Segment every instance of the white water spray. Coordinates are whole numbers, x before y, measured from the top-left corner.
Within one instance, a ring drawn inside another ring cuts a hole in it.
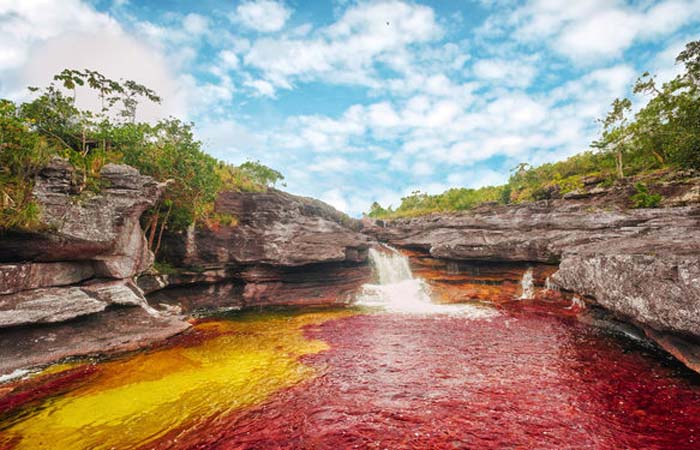
[[[586,308],[585,302],[578,295],[574,295],[572,298],[572,302],[570,306],[566,308],[570,310],[575,308],[584,309]]]
[[[522,291],[520,299],[531,299],[535,297],[535,287],[534,285],[533,270],[531,266],[524,274],[521,283],[521,287]]]
[[[430,296],[430,288],[424,280],[414,277],[410,268],[408,258],[392,247],[384,245],[378,248],[370,248],[369,257],[378,280],[380,284],[364,284],[357,298],[357,304],[365,306],[378,307],[391,312],[402,313],[427,314],[453,314],[466,315],[472,318],[485,318],[497,315],[496,311],[490,308],[464,304],[458,305],[447,305],[433,303]]]

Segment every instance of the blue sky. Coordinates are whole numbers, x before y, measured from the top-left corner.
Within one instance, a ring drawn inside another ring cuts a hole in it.
[[[66,67],[98,69],[110,77],[135,79],[155,89],[166,101],[160,106],[146,105],[138,112],[144,121],[171,115],[196,122],[197,134],[212,155],[235,164],[255,158],[283,172],[290,192],[320,198],[355,216],[375,201],[396,206],[413,189],[435,194],[451,187],[477,187],[506,181],[510,169],[520,162],[539,163],[561,159],[586,149],[597,132],[596,118],[603,116],[614,97],[629,95],[629,86],[646,69],[667,80],[677,72],[673,59],[687,41],[700,38],[700,0],[581,1],[547,0],[520,2],[504,0],[415,2],[392,0],[380,1],[222,0],[176,1],[98,0],[0,0],[0,96],[20,100],[27,97],[25,86],[46,83],[52,74]]]

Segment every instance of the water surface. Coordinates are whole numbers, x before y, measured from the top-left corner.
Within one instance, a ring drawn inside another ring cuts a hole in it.
[[[696,448],[700,432],[700,387],[696,376],[658,352],[627,339],[581,323],[554,307],[530,308],[504,308],[498,314],[482,319],[446,314],[423,315],[330,310],[307,312],[252,313],[202,322],[189,337],[176,339],[164,348],[94,365],[95,371],[66,392],[33,403],[4,420],[0,448],[353,448],[607,448]]]

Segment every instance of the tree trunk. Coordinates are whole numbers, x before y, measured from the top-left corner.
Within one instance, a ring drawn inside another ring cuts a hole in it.
[[[159,210],[156,210],[152,219],[149,235],[148,244],[149,249],[153,250],[153,246],[156,234],[159,216]]]
[[[616,157],[616,161],[617,173],[619,178],[624,178],[623,167],[622,153],[621,151],[617,151]]]
[[[161,224],[155,249],[153,250],[154,256],[157,256],[159,250],[161,245],[162,236],[168,220],[172,209],[172,205],[171,205],[168,210]]]

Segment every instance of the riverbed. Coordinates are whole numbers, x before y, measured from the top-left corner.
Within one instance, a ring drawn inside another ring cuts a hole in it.
[[[66,448],[84,449],[131,448],[520,448],[651,448],[697,449],[700,436],[700,381],[697,376],[649,345],[610,330],[583,323],[561,306],[520,303],[493,308],[474,304],[459,312],[417,314],[358,309],[291,310],[235,313],[199,320],[193,330],[151,350],[102,361],[75,361],[53,367],[14,385],[14,395],[4,396],[0,442],[1,449]]]

